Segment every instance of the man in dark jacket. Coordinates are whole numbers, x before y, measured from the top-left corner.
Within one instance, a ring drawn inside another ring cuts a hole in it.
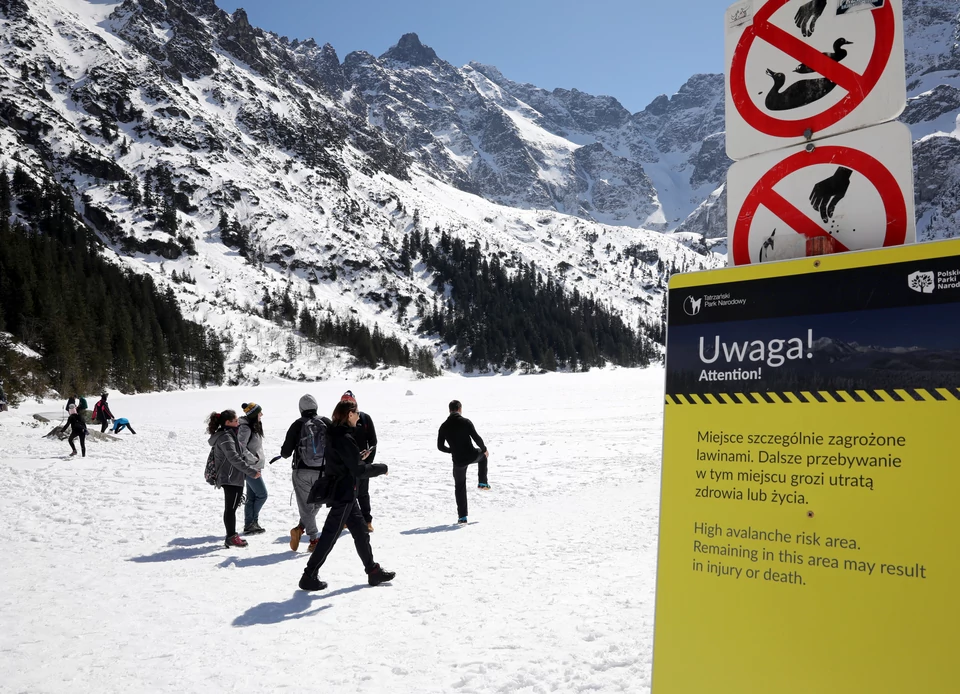
[[[316,516],[320,506],[308,503],[307,498],[314,484],[320,476],[321,468],[313,461],[304,461],[299,451],[304,425],[308,420],[317,420],[324,427],[329,427],[331,419],[317,416],[317,402],[312,395],[307,394],[301,397],[299,404],[301,416],[290,425],[281,448],[281,457],[288,458],[293,454],[293,485],[300,515],[298,525],[290,530],[290,546],[293,551],[297,551],[302,535],[307,534],[310,538],[309,552],[313,552],[320,537],[320,532],[317,526]]]
[[[374,425],[372,418],[366,412],[358,411],[359,420],[353,430],[352,434],[360,450],[361,461],[372,464],[376,455],[376,447],[378,442]],[[373,532],[368,477],[358,480],[358,490],[357,499],[367,527],[368,532]],[[356,404],[356,399],[352,391],[348,390],[341,397],[341,401]]]
[[[457,399],[449,403],[449,418],[439,427],[437,446],[440,451],[452,454],[456,501],[458,512],[458,523],[463,524],[467,523],[467,513],[468,509],[466,489],[466,473],[468,465],[478,463],[478,488],[484,490],[490,489],[487,479],[487,469],[488,451],[482,439],[478,434],[472,422],[462,416],[462,405]],[[475,449],[472,442],[476,442],[480,450]]]

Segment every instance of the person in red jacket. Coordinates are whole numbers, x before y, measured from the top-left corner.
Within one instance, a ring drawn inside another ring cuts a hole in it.
[[[114,419],[114,417],[107,404],[107,399],[108,395],[105,391],[101,396],[101,398],[94,407],[93,414],[93,421],[101,423],[101,433],[105,432],[108,426],[108,422]]]

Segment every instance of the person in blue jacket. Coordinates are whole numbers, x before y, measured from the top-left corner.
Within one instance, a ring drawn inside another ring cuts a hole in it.
[[[131,426],[128,419],[124,418],[115,418],[114,421],[114,426],[111,433],[118,434],[125,428],[129,429],[132,434],[136,434],[135,430]]]

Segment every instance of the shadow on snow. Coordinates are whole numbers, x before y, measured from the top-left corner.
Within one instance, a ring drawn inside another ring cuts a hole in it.
[[[129,558],[129,561],[140,563],[164,562],[189,559],[202,556],[223,548],[223,538],[216,536],[193,538],[175,538],[167,544],[173,549],[164,550],[155,554]],[[217,543],[212,545],[208,543]]]
[[[288,550],[287,551],[261,556],[240,557],[232,556],[227,558],[220,564],[220,568],[225,568],[232,565],[237,567],[260,566],[268,566],[277,564],[290,559],[296,559],[299,555]]]
[[[400,532],[401,535],[426,534],[459,530],[458,529],[464,524],[448,524],[436,526],[416,528]]]
[[[315,601],[357,591],[367,587],[364,583],[353,586],[336,590],[328,593],[313,593],[299,590],[295,592],[291,599],[284,602],[267,602],[251,607],[243,614],[234,619],[232,626],[241,627],[258,625],[275,624],[289,620],[313,616],[331,607],[328,603],[310,610]]]

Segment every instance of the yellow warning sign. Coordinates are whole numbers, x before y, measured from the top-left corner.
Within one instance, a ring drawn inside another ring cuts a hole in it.
[[[661,506],[652,694],[798,694],[960,691],[955,670],[960,620],[960,552],[955,534],[960,526],[960,443],[960,241],[948,241],[676,276],[670,281]]]

